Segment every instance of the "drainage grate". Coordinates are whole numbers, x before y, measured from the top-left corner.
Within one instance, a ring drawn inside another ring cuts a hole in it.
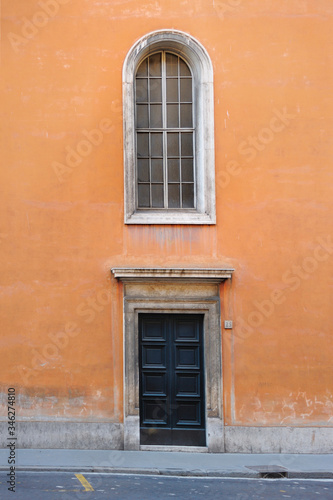
[[[259,466],[246,466],[247,468],[258,472],[260,478],[268,478],[273,479],[284,478],[288,477],[288,471],[286,468],[276,465],[266,465],[262,466],[258,465]]]
[[[260,472],[260,478],[269,478],[274,479],[283,478],[287,478],[287,471],[282,471],[284,472]]]

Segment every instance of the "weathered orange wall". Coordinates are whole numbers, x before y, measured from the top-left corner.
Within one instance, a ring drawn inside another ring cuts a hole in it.
[[[2,0],[2,96],[1,241],[1,387],[15,386],[19,395],[19,416],[122,421],[122,288],[110,277],[111,266],[234,266],[234,278],[221,289],[225,318],[234,320],[234,332],[223,331],[224,402],[226,423],[249,425],[332,425],[333,412],[332,267],[333,258],[332,233],[332,71],[333,3],[329,0],[182,0],[58,0],[58,13],[33,33],[27,20],[45,23],[37,0]],[[129,49],[141,37],[152,30],[174,28],[189,33],[203,44],[212,59],[215,75],[215,121],[217,226],[124,226],[123,219],[122,65]],[[66,162],[67,148],[75,148],[84,138],[83,130],[97,129],[102,123],[103,139],[74,169]],[[259,137],[265,141],[249,151],[248,136]],[[297,280],[293,266],[304,266],[307,271]],[[277,299],[274,305],[271,295],[274,289],[284,291]],[[256,302],[266,306],[266,313],[258,316]],[[277,113],[288,113],[284,122],[273,120]],[[331,245],[318,251],[319,237]]]

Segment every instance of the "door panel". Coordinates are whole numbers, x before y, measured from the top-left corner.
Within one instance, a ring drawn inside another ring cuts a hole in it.
[[[191,369],[200,370],[200,364],[199,357],[200,353],[199,351],[199,347],[195,346],[196,347],[188,347],[176,346],[176,369]]]
[[[181,397],[185,397],[185,398],[193,396],[200,396],[200,374],[186,374],[176,373],[176,389],[177,391],[176,396]]]
[[[200,424],[200,402],[185,402],[183,401],[178,404],[176,413],[177,417],[177,422],[176,420],[177,425],[196,425]]]
[[[166,369],[166,359],[165,346],[142,346],[142,368],[159,368]]]
[[[152,373],[142,373],[142,396],[166,396],[166,374]]]
[[[203,315],[197,314],[139,314],[140,387],[140,424],[141,444],[165,444],[205,446],[205,416],[203,350]]]

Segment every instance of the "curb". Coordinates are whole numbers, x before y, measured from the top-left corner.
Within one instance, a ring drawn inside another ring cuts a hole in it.
[[[160,469],[154,468],[120,468],[106,467],[84,466],[80,467],[76,466],[16,466],[16,472],[38,472],[42,473],[47,472],[99,473],[118,474],[141,475],[158,475],[184,477],[203,477],[228,478],[266,479],[260,472],[254,472],[238,470],[225,470],[211,469],[207,470],[195,469],[192,470],[171,468]],[[274,479],[333,479],[333,472],[329,471],[286,471],[286,476]],[[0,472],[8,472],[8,467],[0,466]]]
[[[169,468],[164,469],[146,468],[121,468],[85,466],[80,467],[74,466],[16,466],[16,472],[64,472],[99,473],[118,474],[141,475],[158,475],[184,477],[209,477],[252,478],[260,478],[260,474],[256,472],[221,470],[200,470],[196,469],[192,470]],[[0,472],[8,472],[8,468],[0,467]]]

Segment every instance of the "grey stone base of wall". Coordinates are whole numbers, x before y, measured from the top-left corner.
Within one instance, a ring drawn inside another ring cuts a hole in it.
[[[16,432],[17,440],[17,448],[26,449],[62,449],[119,450],[124,449],[124,435],[123,424],[102,422],[65,422],[47,421],[31,422],[17,422]],[[305,453],[324,454],[333,453],[333,427],[259,427],[225,426],[224,431],[225,453]],[[8,442],[7,422],[0,422],[0,448],[5,448]]]
[[[76,422],[50,421],[29,422],[25,421],[16,423],[17,448],[26,449],[89,449],[93,450],[104,449],[110,449],[118,450],[123,449],[123,425],[116,423]],[[7,422],[0,422],[0,447],[3,448],[7,446]]]
[[[333,427],[248,427],[235,426],[231,427],[225,427],[225,453],[313,453],[320,454],[333,453]]]

